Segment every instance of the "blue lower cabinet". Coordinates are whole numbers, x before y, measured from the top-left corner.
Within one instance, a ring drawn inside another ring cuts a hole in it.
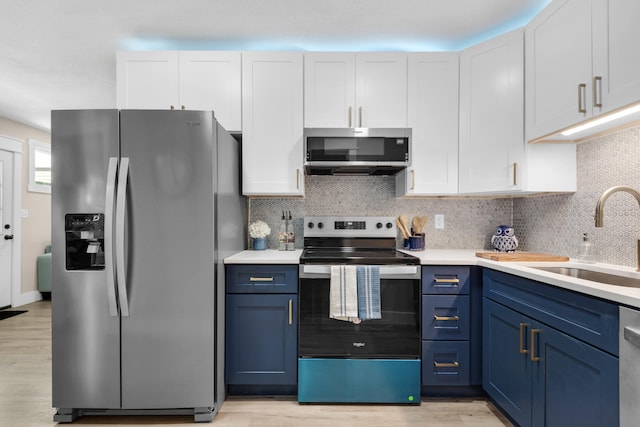
[[[230,385],[295,385],[297,380],[297,294],[228,294],[226,309],[226,370],[225,375],[226,383]]]
[[[534,426],[563,426],[597,427],[618,426],[619,415],[618,404],[618,358],[595,347],[489,299],[484,298],[483,373],[483,387],[490,397],[521,427]]]
[[[470,362],[469,341],[423,341],[422,346],[422,382],[423,386],[467,386],[470,382]]]
[[[298,363],[298,401],[302,403],[397,403],[420,404],[420,374],[421,364],[419,359],[404,360],[400,359],[345,359],[299,358]]]
[[[496,403],[514,420],[522,427],[531,426],[532,396],[531,374],[532,366],[529,353],[530,344],[529,335],[532,325],[532,321],[521,314],[485,298],[483,309],[483,388]]]
[[[617,427],[619,423],[619,382],[618,377],[619,363],[617,358],[590,345],[544,325],[536,324],[537,329],[532,350],[534,359],[532,373],[533,397],[532,426],[562,427],[573,425],[583,427]]]

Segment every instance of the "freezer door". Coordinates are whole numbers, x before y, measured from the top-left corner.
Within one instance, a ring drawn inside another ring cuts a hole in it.
[[[104,219],[109,163],[117,163],[119,141],[118,114],[117,110],[85,110],[81,111],[52,111],[52,324],[53,406],[57,408],[120,408],[120,325],[115,305],[113,282],[108,282],[103,256],[105,242],[104,229],[101,223]]]
[[[149,409],[174,408],[212,407],[214,400],[214,295],[215,291],[214,228],[214,163],[215,143],[213,128],[215,122],[212,112],[123,110],[121,114],[121,156],[130,162],[126,188],[125,258],[126,295],[129,313],[122,316],[122,408],[127,409],[145,408]]]

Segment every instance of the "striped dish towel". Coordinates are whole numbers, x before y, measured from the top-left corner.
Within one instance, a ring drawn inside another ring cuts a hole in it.
[[[352,321],[357,320],[358,314],[358,306],[357,287],[356,270],[356,266],[340,265],[331,265],[330,293],[330,300],[329,317],[337,320]]]
[[[379,266],[357,266],[357,280],[358,302],[358,317],[360,320],[381,319],[380,276]]]

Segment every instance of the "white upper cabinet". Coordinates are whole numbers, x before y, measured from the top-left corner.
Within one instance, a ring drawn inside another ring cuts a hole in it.
[[[138,109],[161,109],[180,108],[179,67],[179,52],[175,51],[118,51],[116,58],[116,77],[117,81],[116,100],[117,108]]]
[[[213,110],[218,121],[229,131],[241,131],[241,54],[237,52],[199,51],[123,51],[117,53],[117,107],[131,109],[168,109]]]
[[[407,127],[407,55],[403,53],[363,53],[356,55],[356,92],[357,114],[357,127]]]
[[[516,30],[467,49],[460,54],[460,124],[459,147],[459,193],[464,194],[482,194],[511,193],[521,189],[524,151],[524,102],[523,71],[524,53],[523,30]]]
[[[355,55],[342,53],[312,53],[304,55],[304,115],[305,127],[354,127],[355,92]]]
[[[593,48],[594,68],[594,79],[601,78],[601,87],[597,88],[601,95],[602,111],[610,111],[626,105],[640,101],[640,36],[640,26],[637,21],[640,16],[640,1],[626,0],[594,0],[593,16],[594,28]]]
[[[191,110],[213,110],[216,118],[227,131],[241,131],[241,52],[195,51],[181,51],[180,56],[180,104]]]
[[[544,137],[551,140],[563,138],[552,134],[605,112],[611,111],[640,100],[640,58],[632,53],[640,50],[640,28],[632,17],[640,17],[640,2],[625,0],[555,0],[526,26],[526,103],[527,141],[536,140]]]
[[[396,174],[396,196],[449,195],[455,195],[458,191],[458,119],[459,53],[413,53],[408,55],[408,125],[412,130],[412,166]]]
[[[242,110],[243,132],[242,144],[243,170],[243,195],[304,195],[303,150],[303,53],[275,52],[248,52],[243,54],[242,69]]]
[[[305,127],[407,127],[407,53],[307,53],[305,57],[304,87]]]

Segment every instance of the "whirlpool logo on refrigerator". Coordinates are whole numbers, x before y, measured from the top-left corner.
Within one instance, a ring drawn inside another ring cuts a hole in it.
[[[365,347],[366,344],[363,342],[356,342],[352,343],[353,346],[357,348],[360,348]]]

